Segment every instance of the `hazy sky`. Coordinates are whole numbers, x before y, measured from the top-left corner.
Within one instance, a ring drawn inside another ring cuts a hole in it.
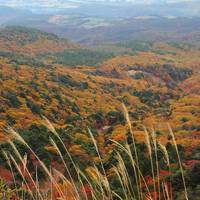
[[[106,2],[113,3],[113,5],[117,5],[117,3],[119,3],[128,2],[132,4],[143,4],[143,5],[163,3],[170,3],[189,2],[196,2],[200,1],[200,0],[0,0],[0,6],[19,7],[23,7],[30,8],[28,7],[37,8],[52,8],[56,9],[63,8],[75,8],[80,6],[80,4],[82,4],[90,2],[90,3],[95,2]]]
[[[37,3],[46,4],[50,4],[54,3],[61,4],[69,3],[74,2],[72,3],[79,2],[112,2],[123,2],[140,3],[147,3],[145,4],[152,3],[161,3],[159,2],[165,3],[169,3],[184,2],[191,2],[195,0],[0,0],[0,3],[3,4],[13,5],[30,4],[39,4]]]
[[[37,13],[41,14],[48,13],[57,13],[61,11],[70,12],[86,15],[98,16],[102,17],[109,16],[113,16],[115,17],[123,14],[125,16],[155,15],[176,16],[200,16],[200,0],[0,0],[0,6],[6,6],[30,11],[33,13]],[[99,4],[92,4],[95,2],[102,2],[106,5]],[[126,11],[131,9],[130,13],[126,13]],[[130,4],[129,6],[128,1]]]

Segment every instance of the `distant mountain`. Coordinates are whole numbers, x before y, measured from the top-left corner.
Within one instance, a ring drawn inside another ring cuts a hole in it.
[[[101,18],[97,18],[76,16],[70,18],[69,15],[55,15],[50,18],[49,23],[44,26],[37,26],[37,28],[56,34],[62,37],[70,38],[72,40],[80,43],[93,44],[108,43],[113,42],[115,43],[124,40],[128,40],[130,39],[135,40],[158,41],[189,41],[187,42],[199,41],[200,37],[200,18],[182,18],[171,16],[160,17],[158,16],[144,16],[134,17],[126,19],[112,20],[106,20]]]
[[[69,39],[75,42],[86,44],[97,44],[115,42],[129,39],[133,40],[180,41],[199,41],[200,35],[200,6],[199,1],[174,1],[170,0],[164,1],[146,1],[125,1],[93,1],[89,0],[85,1],[79,0],[73,0],[69,1],[59,0],[43,1],[45,0],[33,1],[10,1],[0,0],[0,14],[0,27],[13,26],[20,26],[33,27],[40,30],[58,35],[58,36]]]
[[[19,26],[33,27],[40,30],[58,35],[60,37],[69,39],[75,42],[86,44],[99,44],[104,43],[117,42],[128,39],[135,40],[163,41],[185,41],[194,42],[199,41],[200,37],[200,17],[178,17],[171,15],[165,15],[161,16],[157,15],[136,15],[135,17],[125,18],[115,18],[99,17],[95,17],[95,12],[89,16],[83,14],[67,13],[63,11],[56,14],[35,14],[22,10],[7,8],[0,13],[0,27],[8,26]],[[83,13],[91,8],[87,7]],[[130,13],[129,9],[126,13]],[[118,11],[116,11],[117,16]]]

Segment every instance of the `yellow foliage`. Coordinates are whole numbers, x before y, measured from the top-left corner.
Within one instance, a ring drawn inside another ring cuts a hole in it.
[[[76,133],[74,137],[75,137],[75,139],[79,140],[84,143],[91,143],[92,142],[91,138],[89,138],[86,134],[80,133]]]

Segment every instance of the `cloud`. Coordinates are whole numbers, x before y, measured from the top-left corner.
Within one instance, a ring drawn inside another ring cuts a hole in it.
[[[101,2],[118,3],[123,3],[123,2],[135,4],[148,4],[167,3],[172,3],[187,2],[191,2],[196,0],[0,0],[0,5],[12,7],[40,7],[59,8],[67,8],[78,7],[79,4],[97,2]]]
[[[28,6],[35,7],[41,7],[58,8],[66,8],[77,7],[77,5],[76,1],[71,1],[65,0],[67,1],[61,0],[28,0],[30,1],[24,0],[0,0],[0,5],[12,7],[30,7]]]

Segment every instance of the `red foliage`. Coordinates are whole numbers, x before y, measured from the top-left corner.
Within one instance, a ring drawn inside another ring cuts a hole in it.
[[[80,191],[81,194],[86,195],[87,195],[88,198],[91,198],[92,196],[92,191],[91,187],[86,185],[87,186],[82,187]]]
[[[200,161],[198,160],[189,160],[184,162],[184,166],[189,169],[190,167],[191,169],[194,165],[199,164],[200,164]]]
[[[160,176],[163,177],[171,175],[171,172],[164,170],[160,170]]]
[[[149,185],[153,185],[154,180],[153,179],[151,176],[147,176],[146,175],[145,180],[148,186]],[[144,186],[145,186],[145,185],[144,184]]]
[[[8,170],[2,167],[0,167],[0,178],[4,179],[7,183],[12,183],[13,181],[12,173]]]
[[[60,164],[56,161],[51,161],[51,164],[52,168],[53,168],[59,171],[60,172],[64,172],[64,170],[65,168],[63,163]]]

